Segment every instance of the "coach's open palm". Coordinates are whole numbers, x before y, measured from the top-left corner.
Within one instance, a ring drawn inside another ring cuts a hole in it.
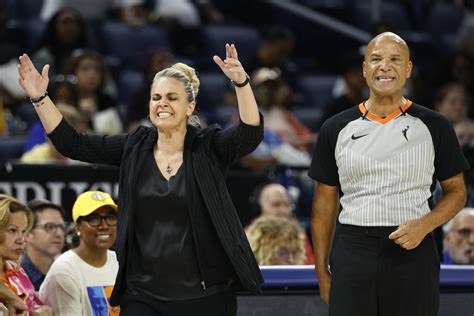
[[[27,54],[24,54],[19,57],[20,64],[18,66],[19,79],[19,83],[22,87],[27,95],[32,99],[37,99],[45,93],[47,89],[49,80],[48,75],[49,69],[49,65],[45,65],[42,70],[41,74],[38,72],[31,60]]]

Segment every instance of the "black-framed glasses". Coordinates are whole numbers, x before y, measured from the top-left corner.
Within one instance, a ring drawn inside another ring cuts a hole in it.
[[[89,225],[93,227],[99,227],[101,224],[103,219],[109,226],[116,226],[117,224],[117,215],[113,213],[110,213],[105,215],[92,214],[82,218],[82,220],[88,222]]]
[[[461,236],[461,237],[466,239],[469,238],[471,234],[474,234],[474,229],[472,230],[468,228],[463,228],[455,231]]]
[[[35,228],[43,229],[44,230],[48,233],[53,233],[57,231],[59,229],[64,233],[66,230],[66,226],[64,223],[62,224],[47,223],[40,225],[36,225]]]

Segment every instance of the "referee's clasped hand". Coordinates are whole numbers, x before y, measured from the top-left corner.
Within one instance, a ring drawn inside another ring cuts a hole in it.
[[[420,220],[412,220],[414,221],[409,221],[401,224],[396,230],[389,235],[389,239],[393,240],[397,244],[403,248],[407,250],[411,250],[417,247],[425,237],[428,233],[425,228],[423,224]]]

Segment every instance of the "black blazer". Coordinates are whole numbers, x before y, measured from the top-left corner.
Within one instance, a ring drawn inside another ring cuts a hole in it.
[[[185,139],[184,152],[185,169],[188,197],[191,224],[195,233],[199,262],[204,280],[210,284],[229,266],[216,269],[222,262],[230,262],[241,286],[252,293],[257,294],[261,293],[260,287],[263,279],[230,197],[225,181],[227,170],[234,161],[252,152],[263,138],[263,116],[259,126],[251,126],[242,122],[238,125],[224,130],[214,124],[202,130],[189,125]],[[144,152],[152,149],[157,140],[157,130],[153,127],[139,127],[133,133],[107,136],[79,134],[63,119],[56,129],[48,135],[59,152],[70,158],[91,163],[114,165],[120,167],[119,184],[117,242],[116,240],[116,250],[119,263],[119,269],[111,300],[111,306],[119,305],[126,288],[126,276],[130,250],[134,233],[133,214],[136,196],[135,187],[140,166],[143,166]],[[215,230],[214,234],[200,224],[200,219],[204,216],[209,216]],[[215,263],[213,268],[205,263],[211,261]]]

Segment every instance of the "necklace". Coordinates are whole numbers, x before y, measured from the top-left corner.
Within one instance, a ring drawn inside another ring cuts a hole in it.
[[[165,170],[168,174],[171,174],[173,170],[174,169],[170,166],[169,162]]]

